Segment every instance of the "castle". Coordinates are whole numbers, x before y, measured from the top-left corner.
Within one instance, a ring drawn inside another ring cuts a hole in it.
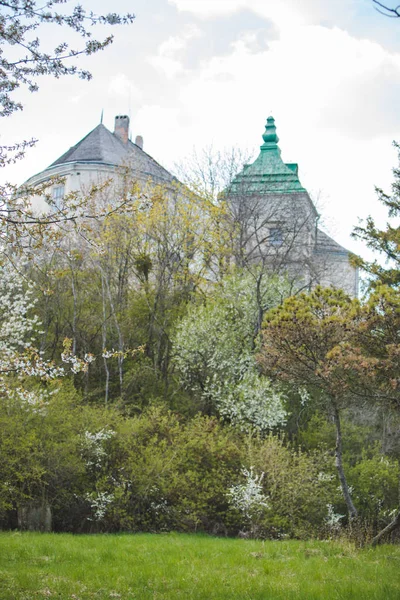
[[[358,296],[358,271],[349,263],[349,252],[330,237],[318,227],[319,215],[307,191],[300,183],[297,164],[282,162],[274,118],[268,117],[259,156],[253,163],[244,166],[243,170],[237,174],[224,194],[230,213],[236,227],[235,260],[238,265],[261,264],[267,269],[277,272],[284,272],[298,282],[297,287],[308,289],[317,284],[342,288],[351,296]],[[119,168],[128,167],[133,177],[142,185],[157,185],[170,186],[177,182],[176,178],[143,150],[143,137],[137,136],[134,144],[129,138],[129,116],[122,115],[115,118],[115,125],[113,133],[101,123],[43,171],[30,178],[25,184],[32,186],[42,184],[54,177],[61,177],[63,182],[52,185],[52,196],[55,204],[61,202],[65,194],[82,189],[110,177],[118,178]]]

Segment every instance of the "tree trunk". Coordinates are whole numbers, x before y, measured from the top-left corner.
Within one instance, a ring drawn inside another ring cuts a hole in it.
[[[399,511],[391,523],[389,524],[381,531],[374,537],[371,543],[374,548],[380,541],[384,536],[388,535],[398,528],[400,528],[400,511]]]
[[[107,325],[106,306],[105,287],[103,274],[101,275],[102,291],[102,305],[103,311],[102,334],[103,354],[103,358],[106,377],[105,386],[105,405],[108,406],[109,392],[109,386],[110,374],[107,361],[107,356],[104,354],[106,349],[107,339]]]
[[[72,353],[75,357],[76,353],[77,339],[76,329],[77,313],[77,297],[73,271],[71,266],[71,281],[73,300],[73,305],[72,328],[73,335],[72,346]]]
[[[350,520],[357,518],[358,514],[357,510],[353,504],[350,492],[344,472],[342,458],[342,438],[340,418],[338,409],[334,406],[334,421],[336,428],[335,462],[343,495],[349,514]]]
[[[122,334],[117,317],[113,300],[111,293],[109,282],[105,275],[103,273],[103,279],[105,287],[109,301],[111,312],[117,332],[118,336],[118,347],[119,351],[118,356],[118,366],[120,387],[120,391],[121,397],[123,392],[123,367],[124,357],[123,353],[124,347],[124,343]]]

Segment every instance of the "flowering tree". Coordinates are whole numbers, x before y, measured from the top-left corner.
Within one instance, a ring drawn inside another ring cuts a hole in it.
[[[253,280],[249,275],[237,274],[222,281],[220,288],[216,288],[213,296],[203,305],[190,307],[186,317],[179,323],[174,339],[175,362],[182,385],[200,400],[202,409],[209,414],[216,412],[225,419],[237,425],[242,429],[263,431],[281,424],[285,421],[284,399],[282,393],[266,377],[262,377],[258,371],[254,353],[254,329],[258,316],[258,307],[255,288],[252,284]],[[266,308],[276,305],[286,291],[285,283],[280,278],[270,278],[264,290],[264,300]]]
[[[79,55],[90,55],[102,50],[113,42],[113,36],[109,35],[101,40],[93,39],[91,27],[95,25],[114,25],[133,22],[133,14],[120,15],[116,13],[100,15],[87,11],[80,5],[71,6],[70,0],[50,0],[40,3],[35,0],[6,0],[0,2],[0,47],[1,45],[0,66],[2,73],[2,84],[0,94],[0,116],[7,116],[22,108],[22,104],[13,97],[20,86],[26,86],[31,93],[38,90],[38,78],[46,74],[58,78],[65,75],[77,75],[82,79],[91,79],[91,72],[78,67],[76,60]],[[69,29],[85,41],[80,47],[72,47],[57,34],[50,39],[58,40],[53,48],[45,47],[38,35],[45,29],[54,31],[61,26]]]
[[[35,378],[44,381],[58,378],[65,375],[64,367],[45,359],[42,352],[37,347],[38,338],[42,333],[39,318],[33,312],[37,301],[34,297],[34,289],[32,284],[26,281],[20,270],[24,266],[5,262],[0,268],[0,391],[10,397],[16,394],[30,403],[34,403],[41,399],[42,395],[29,391],[24,383],[29,378]],[[64,343],[64,351],[61,356],[62,361],[69,364],[72,372],[76,373],[87,370],[88,366],[94,359],[93,355],[88,354],[82,359],[78,358],[71,350],[70,340],[66,339]]]
[[[56,367],[54,363],[43,360],[41,354],[34,345],[35,337],[39,333],[40,323],[37,316],[31,314],[34,304],[32,286],[27,286],[19,272],[9,263],[5,263],[0,268],[0,368],[2,385],[4,386],[8,375],[14,374],[20,379],[31,376],[36,376],[44,379],[56,377],[63,374],[63,369]]]
[[[269,506],[267,497],[263,492],[262,482],[265,474],[257,475],[254,471],[253,466],[249,469],[243,468],[242,473],[244,482],[230,487],[227,494],[230,504],[241,513],[243,517],[247,520],[250,525],[251,529],[250,533],[253,535],[257,533],[257,524],[263,513]]]

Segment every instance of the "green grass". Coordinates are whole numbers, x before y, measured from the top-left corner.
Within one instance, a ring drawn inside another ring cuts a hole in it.
[[[200,535],[163,534],[159,535],[94,535],[76,536],[65,534],[0,533],[0,599],[19,600],[50,598],[82,600],[91,599],[108,599],[173,600],[177,599],[260,600],[343,600],[400,600],[400,546],[384,546],[373,549],[356,550],[347,543],[285,541],[279,542],[213,538]]]

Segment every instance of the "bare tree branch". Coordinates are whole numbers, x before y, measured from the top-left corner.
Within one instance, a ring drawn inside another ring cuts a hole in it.
[[[400,5],[397,6],[392,8],[385,5],[377,0],[373,0],[373,2],[376,6],[376,9],[379,13],[391,18],[400,18]]]

